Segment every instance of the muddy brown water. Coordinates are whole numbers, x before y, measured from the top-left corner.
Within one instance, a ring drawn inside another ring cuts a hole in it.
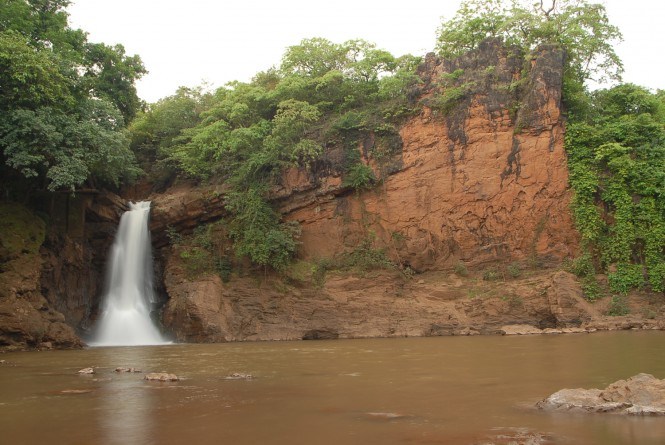
[[[601,387],[644,371],[665,379],[665,332],[612,332],[553,336],[500,337],[496,336],[211,344],[191,344],[145,347],[111,347],[72,351],[16,353],[1,355],[0,374],[0,444],[324,444],[474,444],[487,442],[487,437],[527,430],[548,435],[555,444],[652,445],[665,443],[665,418],[546,413],[532,408],[537,401],[562,388]],[[114,373],[115,367],[136,367],[145,371],[166,371],[182,377],[182,381],[170,383],[144,381],[141,373]],[[252,374],[252,380],[226,380],[231,373]],[[94,375],[77,375],[78,369],[95,366]]]

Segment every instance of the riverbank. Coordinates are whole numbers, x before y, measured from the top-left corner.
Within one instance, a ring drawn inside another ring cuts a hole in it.
[[[451,271],[432,271],[408,277],[396,270],[377,270],[360,273],[345,271],[328,272],[323,278],[304,274],[297,279],[274,275],[233,277],[226,283],[218,275],[210,274],[189,278],[179,256],[172,255],[165,268],[165,288],[169,298],[163,312],[164,327],[180,342],[213,342],[236,341],[449,336],[512,334],[554,334],[637,329],[665,329],[665,304],[659,295],[636,292],[620,299],[610,295],[592,302],[586,300],[577,278],[572,274],[560,269],[521,269],[518,277],[499,274],[488,279],[487,271],[467,271],[464,276]]]

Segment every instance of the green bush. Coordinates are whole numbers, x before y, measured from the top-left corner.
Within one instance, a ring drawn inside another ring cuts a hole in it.
[[[454,270],[456,274],[463,277],[468,277],[469,273],[468,269],[464,263],[460,261],[458,261],[455,265]]]
[[[351,166],[346,173],[344,180],[344,185],[348,186],[358,191],[371,188],[376,182],[376,177],[371,167],[361,162],[359,162]]]
[[[222,280],[225,283],[230,281],[231,274],[233,269],[231,260],[226,256],[220,256],[216,261],[216,269]]]
[[[494,269],[488,269],[483,272],[483,276],[482,276],[484,281],[494,281],[498,280],[502,278],[502,276],[498,270]]]
[[[621,316],[630,314],[630,309],[628,305],[627,298],[623,295],[614,295],[612,299],[608,308],[608,315],[613,316]]]
[[[519,278],[522,274],[522,270],[519,264],[516,263],[512,263],[507,266],[507,271],[508,275],[512,278]]]

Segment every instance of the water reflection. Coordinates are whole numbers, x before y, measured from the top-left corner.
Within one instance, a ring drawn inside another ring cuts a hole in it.
[[[154,399],[150,383],[143,380],[143,374],[137,373],[115,373],[111,377],[103,380],[103,386],[99,392],[97,412],[97,420],[99,427],[99,437],[97,443],[105,445],[130,444],[148,444],[153,443],[150,438],[154,436],[155,424],[153,420],[155,415]],[[132,348],[100,348],[99,351],[105,362],[117,367],[136,368],[140,369],[155,354],[156,350],[144,347]]]

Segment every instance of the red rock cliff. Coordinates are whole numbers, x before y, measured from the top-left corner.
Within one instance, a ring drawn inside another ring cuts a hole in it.
[[[564,125],[561,113],[561,97],[563,54],[558,48],[543,48],[537,52],[525,71],[520,55],[496,41],[488,41],[477,50],[453,62],[443,61],[429,54],[419,71],[424,83],[421,94],[428,106],[404,124],[400,131],[402,150],[392,159],[392,174],[383,175],[383,182],[373,190],[358,194],[342,189],[340,177],[311,178],[298,171],[284,177],[281,193],[282,209],[288,219],[298,221],[302,228],[301,256],[305,258],[329,257],[356,245],[370,230],[395,258],[419,271],[449,267],[459,260],[471,265],[487,262],[518,260],[533,256],[560,260],[574,251],[577,240],[569,210],[568,175],[563,141]],[[454,87],[464,94],[443,113],[435,107],[435,98],[443,96]],[[463,74],[448,86],[440,80],[455,72]],[[376,160],[366,156],[364,160],[380,175]]]
[[[477,281],[465,283],[449,271],[460,262],[470,267],[529,259],[557,263],[575,251],[578,241],[569,210],[568,174],[563,143],[564,124],[561,112],[563,53],[555,47],[540,48],[525,67],[523,54],[490,40],[474,51],[452,62],[428,55],[419,71],[423,82],[418,93],[423,111],[405,121],[391,150],[373,150],[386,141],[368,133],[357,147],[365,161],[382,181],[373,189],[359,193],[344,185],[337,147],[329,147],[321,169],[288,171],[272,193],[286,220],[298,221],[302,231],[298,256],[304,261],[330,257],[356,248],[362,240],[371,237],[397,262],[423,274],[407,282],[395,271],[360,277],[334,272],[321,284],[306,280],[295,284],[273,277],[237,277],[225,284],[218,275],[189,276],[176,250],[167,247],[166,227],[186,232],[198,224],[223,217],[223,186],[181,188],[172,193],[153,196],[153,234],[165,257],[164,282],[169,298],[164,310],[164,324],[179,341],[209,341],[453,334],[496,331],[502,324],[527,323],[541,327],[576,326],[599,315],[583,301],[572,277],[549,272],[521,283],[476,286]],[[376,159],[371,153],[390,152],[388,159]],[[483,294],[487,299],[468,298]]]

